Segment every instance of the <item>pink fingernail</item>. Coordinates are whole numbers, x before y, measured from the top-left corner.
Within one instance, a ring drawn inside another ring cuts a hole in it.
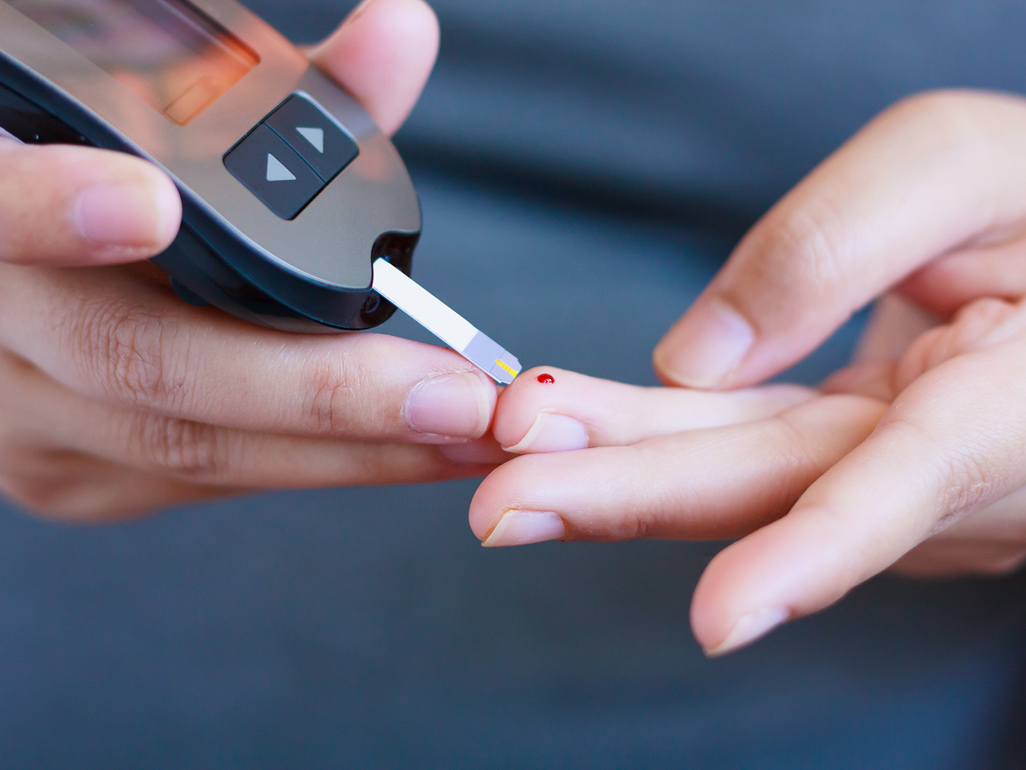
[[[158,190],[148,184],[123,182],[97,185],[86,189],[80,194],[72,212],[73,221],[82,238],[95,246],[145,250],[154,248],[168,240],[177,219],[178,199],[171,197],[172,188]]]
[[[576,419],[562,415],[547,413],[540,413],[523,439],[515,445],[503,448],[508,452],[516,454],[531,452],[536,453],[570,451],[587,448],[589,444],[589,436],[583,424]]]
[[[346,20],[348,22],[354,21],[364,14],[375,0],[362,0],[350,13]]]
[[[550,512],[537,512],[512,509],[506,512],[492,532],[481,544],[485,547],[498,547],[521,546],[566,538],[566,524],[558,514]]]
[[[730,306],[719,300],[702,301],[689,311],[658,347],[656,356],[663,369],[677,381],[689,387],[708,388],[720,385],[743,360],[754,343],[755,334],[750,324]]]
[[[473,373],[436,376],[421,382],[410,391],[404,412],[409,426],[416,432],[446,437],[463,438],[477,438],[484,433],[490,420],[490,399],[480,378]]]
[[[789,619],[791,613],[786,608],[772,607],[748,614],[739,619],[724,641],[714,648],[705,651],[708,657],[716,657],[724,655],[750,644],[766,635]]]

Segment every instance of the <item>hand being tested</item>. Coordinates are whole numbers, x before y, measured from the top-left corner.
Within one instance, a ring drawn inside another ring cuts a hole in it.
[[[478,438],[488,429],[497,391],[489,379],[453,352],[375,334],[293,335],[256,328],[211,308],[196,309],[178,301],[161,272],[141,261],[160,252],[172,241],[180,224],[181,204],[173,184],[155,168],[128,156],[81,148],[24,146],[0,139],[0,377],[0,490],[28,507],[55,516],[83,520],[117,518],[162,506],[247,489],[425,481],[481,473],[472,451],[466,463],[451,460],[442,447]],[[363,5],[310,56],[358,98],[386,132],[395,132],[413,106],[433,65],[438,45],[437,20],[421,0],[378,0]]]
[[[655,351],[656,369],[667,383],[723,389],[755,385],[810,352],[860,306],[895,288],[917,309],[898,318],[891,298],[868,335],[861,362],[835,376],[819,391],[767,387],[731,392],[634,388],[549,369],[555,383],[542,386],[529,371],[501,397],[495,435],[521,457],[493,472],[471,506],[471,525],[486,545],[512,545],[549,540],[618,540],[642,537],[694,539],[743,538],[713,559],[697,589],[691,613],[696,636],[709,653],[725,652],[752,641],[781,623],[822,609],[871,576],[894,565],[919,574],[1004,571],[1019,565],[1026,554],[1026,406],[1022,384],[1026,379],[1026,177],[1026,101],[992,94],[944,93],[912,98],[880,116],[783,199],[745,238],[721,273]]]

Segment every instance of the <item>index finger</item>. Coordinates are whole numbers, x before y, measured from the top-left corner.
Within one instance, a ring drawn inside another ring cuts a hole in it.
[[[0,266],[0,345],[31,362],[72,389],[112,403],[173,417],[234,428],[303,435],[437,443],[477,438],[487,431],[497,393],[490,379],[452,351],[377,334],[298,335],[256,327],[211,308],[196,308],[180,302],[154,266],[68,270]]]

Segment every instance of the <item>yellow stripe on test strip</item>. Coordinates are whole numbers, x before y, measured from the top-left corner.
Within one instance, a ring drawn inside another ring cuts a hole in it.
[[[499,367],[506,371],[515,379],[518,375],[520,373],[512,368],[502,360],[497,360],[496,363]]]

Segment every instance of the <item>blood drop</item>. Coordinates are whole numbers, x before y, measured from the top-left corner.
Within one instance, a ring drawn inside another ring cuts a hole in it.
[[[553,376],[547,373],[543,373],[537,377],[537,381],[542,384],[554,384],[555,380]]]

